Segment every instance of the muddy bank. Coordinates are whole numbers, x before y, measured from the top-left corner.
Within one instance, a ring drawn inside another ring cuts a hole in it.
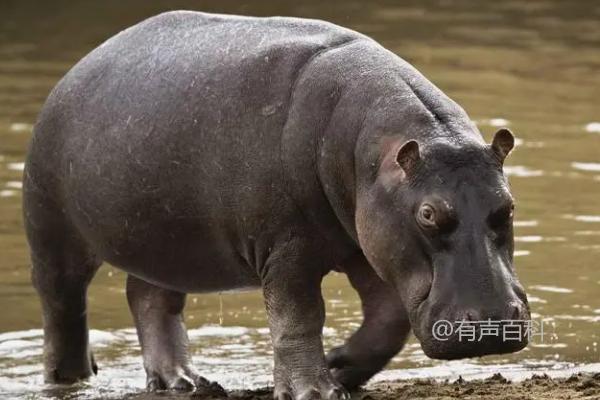
[[[530,378],[520,382],[513,383],[498,373],[484,380],[465,381],[461,378],[455,381],[436,382],[427,380],[413,380],[382,382],[370,385],[367,389],[353,394],[352,400],[405,400],[418,398],[423,399],[470,399],[513,400],[540,399],[544,400],[583,399],[595,400],[600,399],[600,372],[593,374],[578,373],[566,378],[552,378],[547,375],[535,375]],[[206,400],[216,398],[200,393],[189,395],[145,394],[132,395],[126,398],[132,400],[182,399]],[[272,392],[268,389],[249,391],[234,391],[229,394],[229,400],[272,400]]]

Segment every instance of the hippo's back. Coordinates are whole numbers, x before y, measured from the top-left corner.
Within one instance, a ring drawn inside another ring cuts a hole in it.
[[[359,38],[368,39],[353,31],[322,21],[291,18],[260,18],[218,15],[176,10],[152,17],[116,35],[91,52],[69,71],[53,90],[42,111],[35,131],[34,144],[41,141],[47,154],[56,148],[65,161],[70,153],[80,158],[81,150],[90,151],[96,141],[101,142],[102,152],[124,148],[136,153],[139,162],[147,151],[154,160],[156,151],[202,149],[217,157],[216,151],[230,147],[261,146],[271,143],[285,122],[294,83],[304,65],[320,51]],[[185,149],[175,148],[183,142]]]
[[[58,83],[46,102],[36,126],[28,164],[44,158],[44,163],[37,166],[40,181],[48,182],[49,188],[71,184],[63,178],[88,180],[90,176],[128,190],[140,184],[160,186],[163,182],[148,182],[148,176],[173,173],[197,175],[202,170],[204,184],[214,187],[235,177],[248,183],[247,174],[272,178],[279,156],[278,151],[281,132],[287,118],[293,86],[303,67],[320,51],[360,38],[369,39],[357,33],[322,21],[288,18],[259,18],[217,15],[183,11],[162,14],[139,23],[108,40],[85,57]],[[64,186],[59,192],[70,192]],[[28,165],[31,173],[35,166]]]

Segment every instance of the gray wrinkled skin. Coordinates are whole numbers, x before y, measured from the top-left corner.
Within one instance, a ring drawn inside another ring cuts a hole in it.
[[[519,350],[526,342],[499,343],[490,339],[472,344],[433,341],[430,328],[436,319],[528,318],[527,300],[512,268],[512,200],[501,165],[514,143],[509,131],[501,130],[488,146],[462,109],[403,60],[361,34],[321,21],[286,18],[249,18],[178,11],[155,16],[111,38],[80,61],[53,89],[37,121],[26,165],[24,184],[24,214],[33,263],[32,279],[43,303],[46,380],[53,382],[74,382],[98,371],[87,343],[86,288],[101,262],[106,261],[128,272],[127,295],[141,342],[149,389],[197,390],[220,394],[223,388],[205,380],[191,364],[182,313],[186,293],[263,288],[274,349],[275,398],[280,399],[347,399],[347,393],[377,373],[402,347],[412,327],[427,354],[439,358],[457,358]],[[324,356],[321,334],[325,316],[320,286],[323,276],[334,269],[345,272],[363,301],[364,323],[345,345]]]

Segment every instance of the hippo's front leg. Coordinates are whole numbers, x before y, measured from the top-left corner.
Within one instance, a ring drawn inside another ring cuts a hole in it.
[[[327,355],[327,360],[335,378],[348,389],[352,390],[363,384],[382,369],[403,347],[409,335],[411,328],[407,313],[400,297],[394,288],[379,278],[362,254],[350,260],[342,266],[352,285],[357,291],[361,299],[363,312],[363,322],[361,326],[348,340],[345,345],[334,349]]]
[[[320,287],[323,274],[323,270],[318,266],[319,258],[306,251],[303,245],[296,243],[288,243],[283,249],[271,254],[263,283],[263,288],[274,351],[274,398],[278,400],[306,400],[311,399],[344,400],[349,399],[349,395],[342,385],[335,381],[326,365],[322,341],[322,333],[325,317],[324,305]]]

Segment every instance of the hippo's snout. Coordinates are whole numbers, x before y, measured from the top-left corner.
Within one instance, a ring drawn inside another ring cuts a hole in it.
[[[482,356],[486,355],[510,353],[523,349],[528,343],[528,339],[532,329],[529,309],[526,298],[522,300],[516,297],[507,301],[501,302],[499,306],[482,305],[476,306],[437,306],[429,307],[426,303],[421,311],[431,316],[422,318],[421,326],[415,330],[424,352],[428,357],[447,360]],[[435,312],[436,307],[439,311]]]

